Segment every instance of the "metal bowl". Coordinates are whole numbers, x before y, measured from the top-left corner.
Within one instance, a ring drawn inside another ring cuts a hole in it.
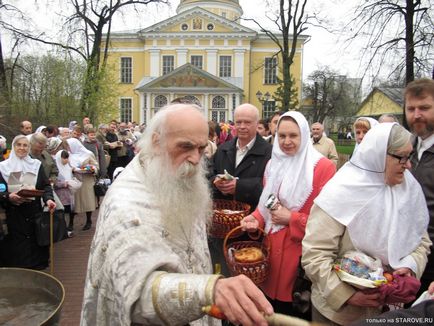
[[[18,325],[22,326],[27,325],[59,325],[60,315],[65,296],[65,291],[61,282],[54,277],[46,273],[29,269],[15,268],[0,268],[0,325]]]

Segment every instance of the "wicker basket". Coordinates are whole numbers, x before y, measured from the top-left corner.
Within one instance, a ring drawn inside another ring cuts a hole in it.
[[[250,205],[245,203],[239,202],[232,200],[228,200],[218,199],[213,201],[213,209],[214,211],[212,223],[209,233],[212,237],[224,239],[228,232],[240,225],[240,221],[246,216],[247,216],[250,210]],[[238,213],[231,214],[225,213],[221,210],[228,210],[233,211]],[[238,237],[242,232],[240,229],[238,232],[233,234],[231,237]]]
[[[231,236],[232,234],[241,230],[241,226],[238,226],[229,232],[224,239],[223,248],[226,262],[230,271],[233,276],[243,274],[250,278],[255,284],[259,284],[265,281],[268,275],[269,271],[270,241],[266,238],[264,230],[257,228],[263,235],[263,241],[257,241],[260,236],[254,238],[249,234],[253,241],[235,241],[228,244],[227,241]],[[264,259],[253,263],[243,263],[235,261],[235,259],[228,254],[230,249],[238,250],[248,247],[255,247],[260,248],[264,255]]]

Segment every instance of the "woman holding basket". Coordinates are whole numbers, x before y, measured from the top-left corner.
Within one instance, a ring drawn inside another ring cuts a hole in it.
[[[301,254],[301,243],[304,236],[304,231],[313,201],[327,182],[335,174],[335,165],[314,149],[310,140],[310,129],[307,121],[301,113],[295,111],[291,111],[282,115],[279,119],[276,134],[277,141],[273,144],[272,158],[268,164],[264,176],[265,185],[257,208],[252,214],[245,217],[241,222],[243,229],[249,231],[254,231],[259,227],[264,229],[272,248],[269,257],[270,269],[269,276],[260,286],[272,304],[275,312],[302,317],[306,317],[294,308],[292,295],[295,282]]]
[[[312,290],[313,320],[327,324],[348,325],[357,319],[374,317],[379,314],[384,303],[391,303],[378,287],[374,292],[358,289],[339,277],[338,273],[333,269],[334,263],[354,250],[379,260],[384,270],[388,270],[397,281],[406,279],[410,282],[402,285],[408,297],[418,291],[412,285],[414,277],[420,278],[424,270],[431,243],[426,232],[429,218],[426,204],[421,187],[408,170],[411,166],[409,156],[412,151],[411,134],[397,123],[383,123],[371,128],[349,162],[345,164],[325,187],[313,206],[303,242],[303,254],[302,263],[307,275],[313,281]]]

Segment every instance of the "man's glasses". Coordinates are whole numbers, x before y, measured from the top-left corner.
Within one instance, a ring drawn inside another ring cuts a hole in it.
[[[390,153],[386,153],[389,155],[397,159],[398,159],[400,164],[406,164],[407,162],[410,158],[410,156],[401,156],[394,154]]]

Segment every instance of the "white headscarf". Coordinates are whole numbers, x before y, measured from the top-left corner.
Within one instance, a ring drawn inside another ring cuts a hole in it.
[[[336,220],[347,227],[353,245],[359,250],[374,257],[380,258],[385,266],[389,264],[392,268],[405,267],[416,269],[416,263],[409,255],[420,243],[423,234],[427,228],[429,217],[424,195],[419,184],[407,169],[404,173],[404,181],[400,184],[390,186],[385,183],[385,176],[387,145],[392,126],[397,123],[382,123],[369,130],[351,160],[345,164],[325,186],[320,194],[315,200],[316,204]]]
[[[268,164],[265,172],[266,184],[259,201],[259,210],[263,217],[265,222],[265,231],[273,233],[278,231],[284,227],[283,225],[274,225],[271,220],[271,215],[269,210],[265,206],[270,194],[276,195],[282,205],[288,209],[296,211],[300,210],[312,192],[313,186],[313,176],[314,168],[319,160],[323,157],[313,146],[310,140],[310,131],[308,123],[304,116],[300,113],[295,111],[285,112],[279,119],[277,130],[283,117],[292,117],[296,122],[300,128],[301,140],[300,146],[297,152],[293,155],[286,155],[280,148],[277,135],[273,145],[272,158]]]
[[[35,131],[35,133],[41,132],[47,127],[43,125],[39,126]]]
[[[31,158],[29,155],[30,147],[30,143],[28,149],[29,150],[27,154],[24,158],[20,158],[16,155],[15,150],[15,144],[18,140],[22,139],[26,139],[28,140],[26,136],[22,135],[18,135],[13,139],[12,146],[12,150],[8,159],[4,161],[0,162],[0,171],[2,175],[6,182],[8,182],[10,174],[14,172],[30,173],[37,176],[41,163],[39,160]]]
[[[74,167],[81,167],[85,161],[89,159],[90,157],[94,156],[92,152],[86,149],[84,146],[78,139],[74,138],[68,138],[67,141],[70,148],[70,164]]]
[[[58,151],[55,156],[55,160],[57,167],[59,171],[58,176],[58,180],[61,181],[65,181],[70,180],[73,178],[72,167],[69,163],[65,164],[62,163],[62,159],[61,157],[62,151]]]

